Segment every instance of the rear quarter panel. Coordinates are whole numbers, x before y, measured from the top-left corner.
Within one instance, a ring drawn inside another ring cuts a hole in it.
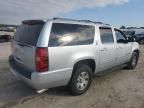
[[[73,69],[74,64],[78,62],[79,61],[83,60],[88,59],[98,60],[100,58],[98,58],[99,56],[97,52],[98,52],[98,50],[97,46],[91,45],[82,45],[78,46],[72,46],[56,47],[49,47],[49,69],[52,70],[68,69]]]

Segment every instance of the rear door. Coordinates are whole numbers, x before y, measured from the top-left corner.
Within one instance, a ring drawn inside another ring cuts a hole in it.
[[[101,42],[100,47],[100,66],[102,71],[113,67],[116,65],[116,48],[113,35],[112,29],[107,27],[101,27],[99,28],[100,34],[100,38]]]
[[[34,22],[32,23],[28,22],[30,23],[25,23],[20,25],[20,26],[17,30],[12,41],[12,54],[14,59],[18,64],[27,69],[30,71],[34,71],[35,69],[35,55],[36,45],[41,31],[44,24],[42,23],[34,23]]]
[[[125,35],[123,34],[124,33],[119,30],[117,29],[114,30],[115,32],[117,43],[116,47],[117,45],[117,62],[119,65],[127,62],[130,60],[132,50],[132,46],[130,42],[128,44],[128,42]]]

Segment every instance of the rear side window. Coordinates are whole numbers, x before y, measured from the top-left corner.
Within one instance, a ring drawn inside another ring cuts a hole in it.
[[[39,24],[31,25],[25,24],[21,24],[21,25],[17,30],[14,37],[14,40],[18,41],[18,42],[30,45],[35,46],[37,42],[39,36],[44,24]]]
[[[57,23],[53,23],[50,35],[49,43],[49,47],[62,46],[67,46],[82,45],[92,44],[94,40],[94,36],[95,30],[94,26],[85,25],[71,24]]]
[[[113,35],[112,30],[111,28],[106,28],[100,27],[100,35],[102,44],[110,44],[114,43]]]

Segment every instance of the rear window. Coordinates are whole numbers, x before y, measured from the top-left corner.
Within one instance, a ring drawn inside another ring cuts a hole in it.
[[[67,46],[82,45],[92,44],[94,40],[94,36],[95,30],[94,26],[86,25],[71,24],[57,23],[53,23],[50,35],[49,43],[49,47],[60,46]]]
[[[18,41],[18,42],[30,45],[35,46],[37,42],[39,36],[44,24],[39,24],[31,25],[25,24],[21,24],[21,26],[17,28],[17,30],[14,37],[14,40]]]
[[[100,35],[102,44],[110,44],[114,43],[113,35],[112,30],[113,29],[109,28],[100,27]]]

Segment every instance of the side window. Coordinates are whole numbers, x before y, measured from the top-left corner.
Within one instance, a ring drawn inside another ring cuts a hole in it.
[[[114,40],[112,30],[113,29],[109,28],[100,27],[100,35],[102,44],[113,44],[114,42]]]
[[[49,47],[62,46],[67,46],[82,45],[92,44],[94,40],[95,28],[94,26],[86,25],[71,24],[57,23],[53,23],[50,35],[49,43]]]
[[[116,39],[117,39],[117,43],[125,43],[126,42],[126,38],[124,34],[120,31],[115,29]]]

